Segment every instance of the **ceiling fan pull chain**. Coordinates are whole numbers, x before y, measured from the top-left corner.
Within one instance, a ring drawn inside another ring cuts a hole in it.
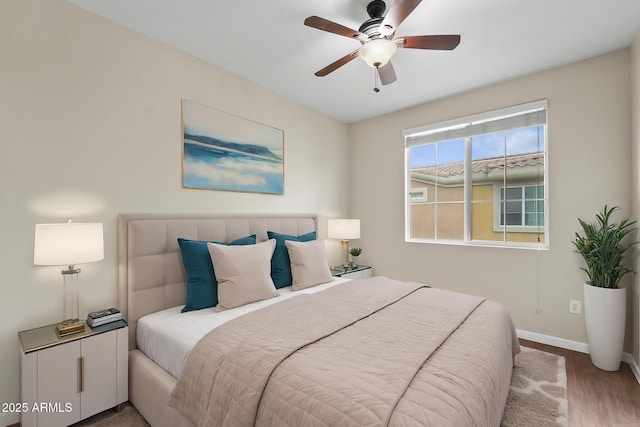
[[[373,91],[376,93],[380,93],[380,89],[378,87],[378,68],[376,67],[374,71],[374,87]]]

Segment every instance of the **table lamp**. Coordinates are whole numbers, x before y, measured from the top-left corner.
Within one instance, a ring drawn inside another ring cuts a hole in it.
[[[69,268],[62,270],[63,282],[63,321],[56,326],[57,335],[62,336],[84,331],[84,321],[79,320],[79,291],[78,284],[80,269],[74,266],[78,264],[100,261],[104,258],[103,229],[103,223],[69,223],[35,224],[34,265],[65,265]]]
[[[349,268],[349,263],[348,259],[349,253],[349,239],[360,239],[360,219],[328,219],[328,238],[333,239],[340,239],[342,242],[342,247],[344,255],[344,261],[343,268]]]

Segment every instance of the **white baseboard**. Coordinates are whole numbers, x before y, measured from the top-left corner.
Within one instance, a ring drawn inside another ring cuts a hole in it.
[[[0,426],[8,426],[16,424],[18,424],[20,420],[19,414],[17,413],[0,413]]]
[[[640,383],[640,367],[636,361],[630,353],[624,352],[622,356],[622,361],[628,363],[638,382]]]
[[[588,344],[556,337],[523,330],[518,329],[516,330],[518,338],[524,339],[544,344],[588,354]]]
[[[586,343],[569,340],[552,336],[517,329],[516,331],[518,337],[524,339],[561,348],[567,349],[587,354],[589,353],[588,343]],[[622,355],[622,361],[628,363],[638,383],[640,383],[640,367],[637,362],[630,353],[624,352]]]

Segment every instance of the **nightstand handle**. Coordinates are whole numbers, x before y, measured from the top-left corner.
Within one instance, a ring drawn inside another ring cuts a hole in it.
[[[77,385],[78,393],[82,393],[84,388],[84,374],[83,376],[84,368],[84,358],[85,357],[81,356],[78,359],[78,381]]]

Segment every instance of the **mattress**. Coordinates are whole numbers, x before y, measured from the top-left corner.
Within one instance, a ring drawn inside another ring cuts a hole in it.
[[[182,306],[172,307],[140,318],[137,325],[136,338],[138,348],[151,359],[174,377],[179,378],[188,355],[196,343],[206,334],[217,327],[231,320],[264,307],[269,306],[300,295],[317,293],[345,282],[350,279],[335,277],[334,281],[295,292],[289,287],[278,289],[280,296],[275,298],[260,301],[229,310],[218,312],[211,308],[181,313]]]

